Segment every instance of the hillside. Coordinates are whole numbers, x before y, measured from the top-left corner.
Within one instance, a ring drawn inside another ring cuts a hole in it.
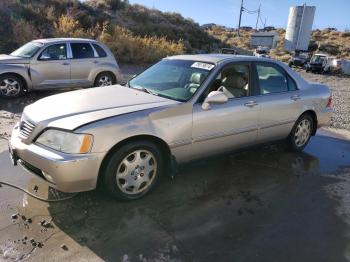
[[[324,52],[342,59],[350,59],[350,32],[341,32],[328,29],[322,30],[314,30],[312,33],[309,48],[312,51]],[[253,31],[249,31],[241,30],[241,37],[238,37],[236,32],[229,32],[224,30],[220,27],[214,27],[207,30],[208,34],[209,34],[230,46],[235,46],[252,51],[255,51],[250,45],[250,37]],[[285,29],[277,29],[279,36],[279,40],[276,49],[272,50],[270,54],[273,58],[286,62],[289,60],[291,55],[284,49],[284,45]]]
[[[165,56],[187,52],[209,52],[217,50],[226,45],[219,40],[211,36],[192,20],[183,18],[180,14],[163,12],[138,5],[131,5],[127,1],[117,0],[90,0],[83,2],[76,0],[0,0],[0,53],[7,53],[26,42],[36,38],[59,37],[84,37],[100,39],[109,46],[121,62],[132,63],[151,63]]]

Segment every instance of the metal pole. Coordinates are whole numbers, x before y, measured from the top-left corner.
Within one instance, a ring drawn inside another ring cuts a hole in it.
[[[256,31],[258,27],[258,23],[260,16],[261,2],[259,6],[258,13],[256,23]]]
[[[241,20],[243,9],[243,0],[241,0],[240,14],[239,17],[238,32],[238,36],[240,36],[240,30],[241,24]]]

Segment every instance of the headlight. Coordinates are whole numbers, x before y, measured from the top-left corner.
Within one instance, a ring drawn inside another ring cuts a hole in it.
[[[79,134],[58,130],[53,129],[49,129],[39,136],[39,137],[35,142],[44,145],[48,147],[64,153],[81,154],[90,152],[92,146],[93,140],[93,136],[89,134]]]

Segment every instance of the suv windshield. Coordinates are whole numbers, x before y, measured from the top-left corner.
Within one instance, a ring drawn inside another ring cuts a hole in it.
[[[172,99],[178,101],[187,101],[192,97],[215,66],[214,64],[200,62],[196,61],[180,60],[171,60],[165,59],[152,66],[139,75],[129,81],[129,87],[141,90],[156,95]]]
[[[43,45],[42,43],[36,42],[29,42],[16,50],[9,55],[19,57],[29,58],[33,57],[39,50]]]
[[[311,60],[311,62],[318,63],[323,63],[325,61],[326,57],[324,56],[313,56]]]

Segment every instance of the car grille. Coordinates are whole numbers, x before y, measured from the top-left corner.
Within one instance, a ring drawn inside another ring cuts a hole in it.
[[[35,124],[31,123],[31,122],[24,120],[23,119],[20,123],[19,127],[20,135],[22,138],[27,139],[31,134],[35,128],[36,127]]]

